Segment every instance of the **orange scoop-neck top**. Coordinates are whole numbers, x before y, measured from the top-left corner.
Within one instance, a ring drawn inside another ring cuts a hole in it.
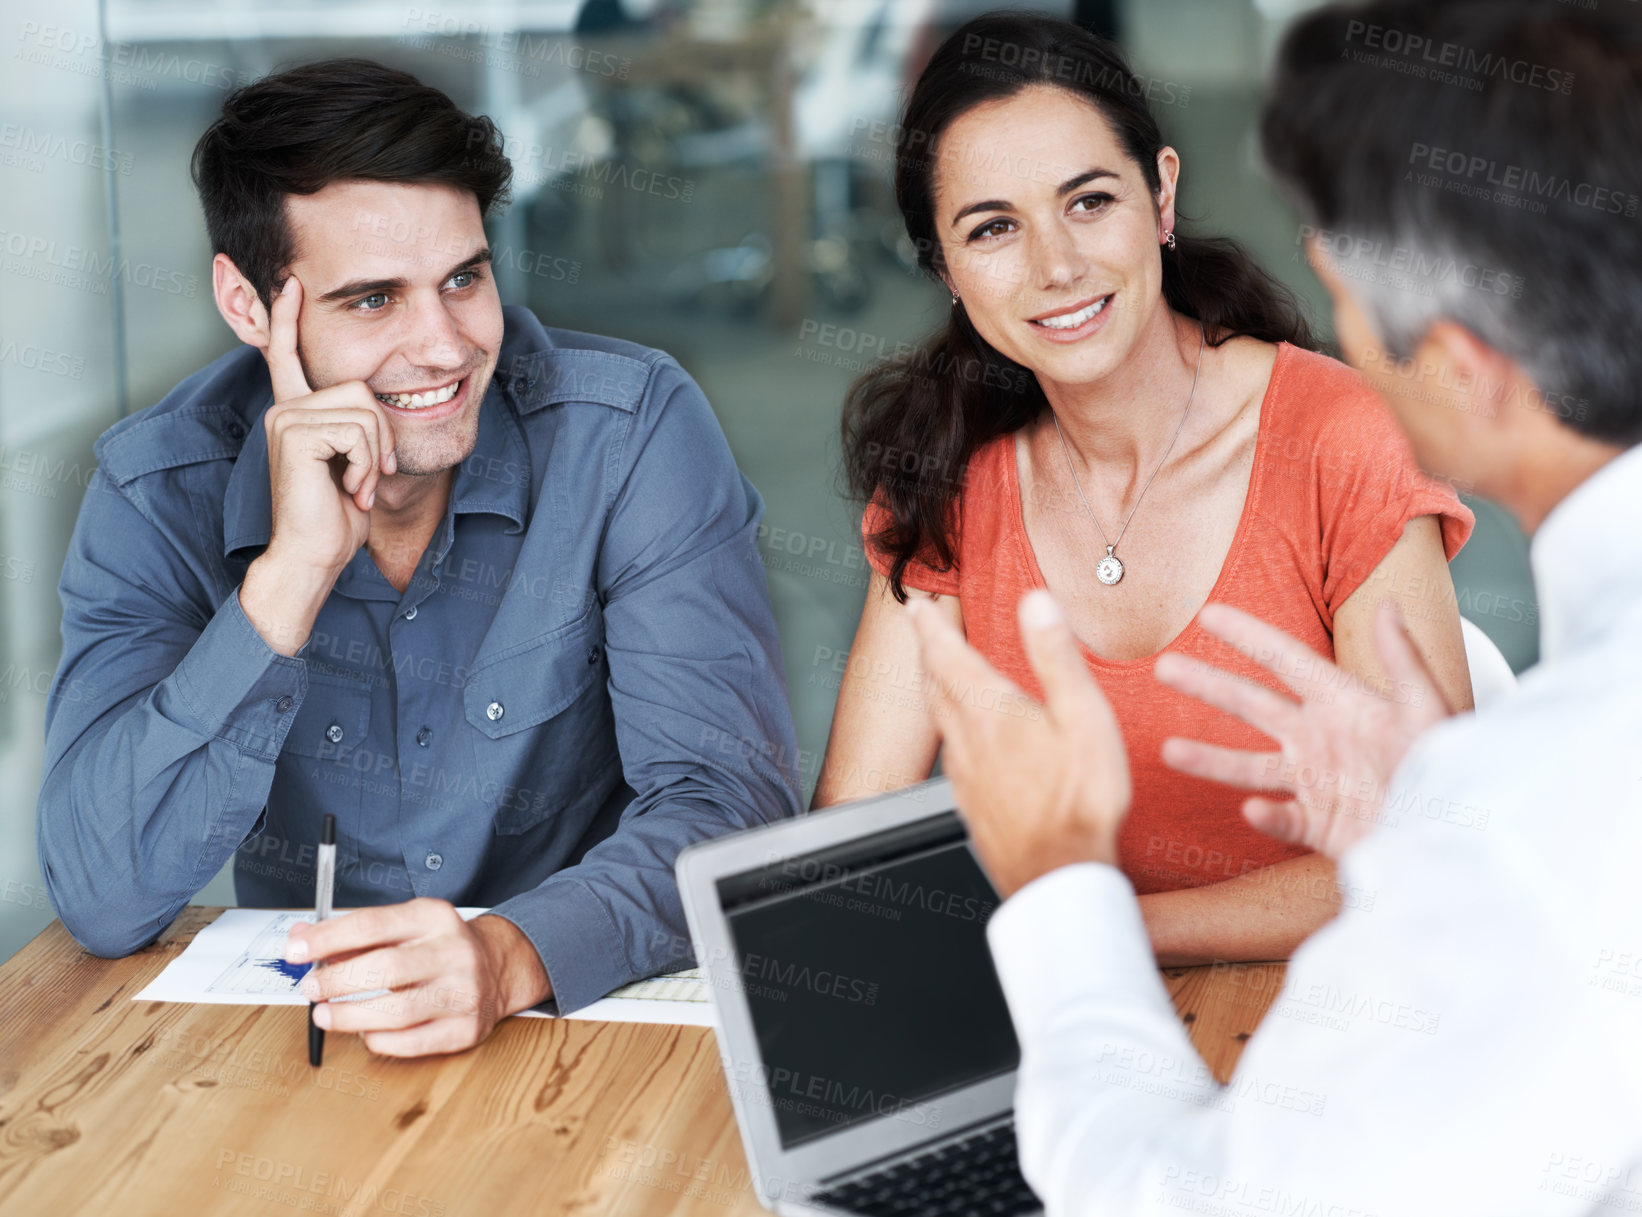
[[[1438,515],[1446,554],[1450,560],[1470,535],[1475,519],[1451,488],[1424,475],[1389,409],[1353,370],[1327,357],[1282,343],[1262,402],[1244,511],[1209,600],[1232,604],[1274,625],[1332,660],[1333,614],[1373,573],[1413,517]],[[1248,826],[1239,811],[1247,792],[1178,773],[1162,764],[1160,746],[1169,736],[1188,736],[1232,748],[1272,750],[1274,743],[1256,729],[1161,684],[1152,674],[1156,655],[1125,661],[1104,659],[1083,647],[1085,661],[1113,706],[1128,752],[1134,797],[1119,839],[1121,867],[1141,894],[1220,882],[1309,851],[1276,842]],[[968,639],[993,665],[1038,700],[1043,696],[1020,641],[1016,606],[1026,591],[1046,586],[1024,526],[1013,433],[988,442],[972,453],[960,498],[956,568],[942,572],[916,560],[906,568],[905,583],[926,592],[959,596]],[[1203,631],[1196,616],[1164,650],[1199,658],[1281,690],[1277,679]],[[883,508],[871,503],[862,521],[867,538],[881,526]],[[867,555],[875,569],[887,576],[890,564],[868,540]]]

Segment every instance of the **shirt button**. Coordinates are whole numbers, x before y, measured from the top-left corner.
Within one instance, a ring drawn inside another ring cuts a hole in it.
[[[493,701],[486,707],[486,714],[489,720],[494,721],[498,721],[503,717],[505,710],[502,704],[498,701]]]
[[[344,733],[343,729],[339,724],[333,723],[326,730],[326,738],[332,743],[340,743],[344,737]]]
[[[403,619],[407,621],[411,621],[415,619],[418,611],[417,607],[413,605],[406,610],[403,615]]]
[[[292,698],[288,696],[282,696],[276,701],[275,706],[276,711],[280,714],[285,714],[290,712],[294,706],[294,702]]]
[[[435,852],[429,852],[425,859],[425,865],[428,870],[438,870],[442,865],[442,856]]]
[[[592,645],[588,652],[587,662],[590,667],[598,662],[600,654],[600,647],[597,645]]]
[[[431,731],[427,726],[423,726],[417,733],[415,738],[418,745],[422,747],[427,747],[431,738]]]

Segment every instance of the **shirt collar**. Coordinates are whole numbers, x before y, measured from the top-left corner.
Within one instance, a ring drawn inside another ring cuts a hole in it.
[[[1554,659],[1598,642],[1634,612],[1642,597],[1642,536],[1635,524],[1642,516],[1642,446],[1630,448],[1591,475],[1553,508],[1533,537],[1530,554],[1540,611],[1542,659]]]
[[[271,497],[268,449],[264,416],[272,401],[271,389],[247,429],[247,437],[229,477],[224,498],[224,555],[228,556],[238,549],[249,547],[266,547],[271,535]]]
[[[514,526],[509,532],[522,531],[527,519],[532,475],[529,451],[510,399],[493,377],[480,412],[478,434],[473,453],[457,467],[451,493],[453,514],[488,513],[509,518]]]
[[[532,477],[529,452],[511,402],[494,377],[481,405],[477,439],[473,453],[456,468],[447,518],[464,513],[491,513],[510,519],[513,533],[520,531],[526,523]],[[271,392],[249,428],[247,438],[230,474],[224,498],[224,556],[246,547],[265,547],[271,536],[271,497],[267,435],[261,418],[272,401]]]

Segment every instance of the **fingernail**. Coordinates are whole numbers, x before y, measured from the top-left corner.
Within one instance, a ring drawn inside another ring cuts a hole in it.
[[[313,1014],[315,1025],[328,1031],[331,1025],[331,1016],[329,1010],[328,1003],[320,1003],[314,1006]]]
[[[387,455],[385,461],[385,469],[390,474],[396,472],[397,466],[397,459],[396,452],[390,450]]]
[[[285,281],[280,290],[280,296],[289,295],[296,282],[295,275],[290,275]]]
[[[364,505],[364,510],[369,510],[373,507],[375,498],[375,493],[374,489],[367,495]]]
[[[1035,589],[1022,599],[1020,610],[1020,616],[1022,623],[1031,628],[1040,629],[1051,627],[1061,622],[1063,617],[1060,607],[1051,594],[1045,589]]]
[[[298,963],[306,961],[309,957],[310,953],[309,945],[301,939],[291,938],[288,942],[285,953],[285,957],[288,962]]]

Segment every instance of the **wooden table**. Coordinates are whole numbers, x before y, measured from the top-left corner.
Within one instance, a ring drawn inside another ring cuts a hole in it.
[[[123,960],[102,960],[84,953],[56,921],[0,969],[0,1213],[190,1217],[201,1214],[301,1213],[438,1217],[564,1214],[762,1214],[740,1142],[712,1034],[703,1028],[530,1019],[508,1019],[483,1046],[464,1054],[410,1061],[373,1057],[354,1036],[330,1035],[322,1069],[305,1064],[303,1009],[150,1003],[131,1000],[221,909],[190,906],[154,946]],[[1281,984],[1282,964],[1169,970],[1164,976],[1198,1050],[1223,1080]]]

